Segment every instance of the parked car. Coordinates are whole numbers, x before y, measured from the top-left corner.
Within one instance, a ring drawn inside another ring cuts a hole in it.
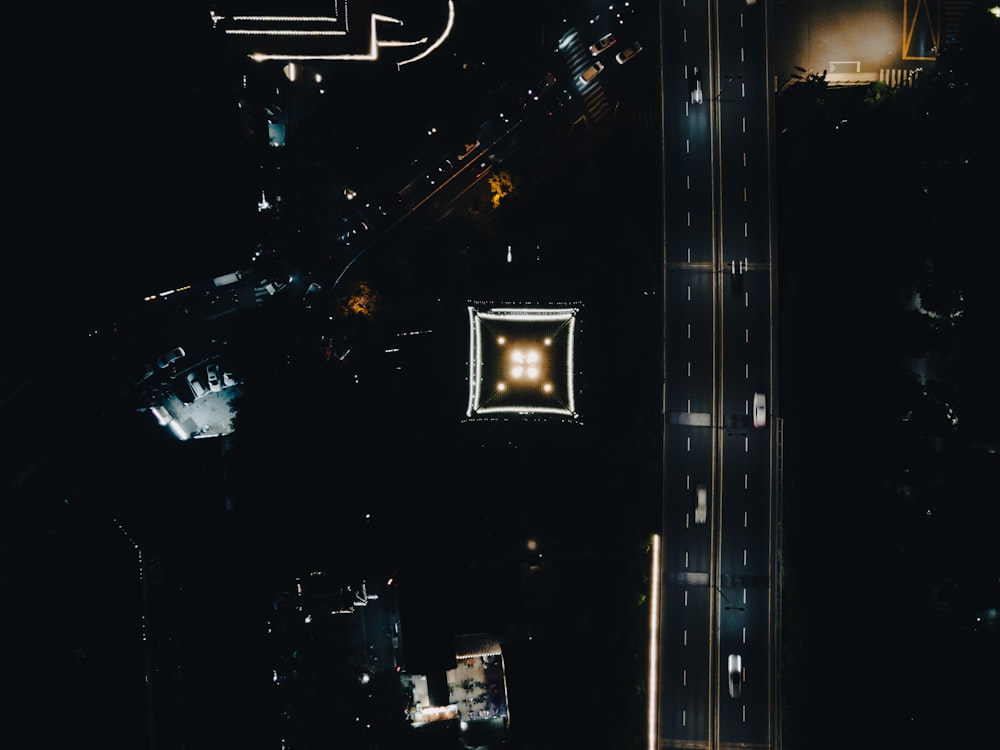
[[[184,348],[176,347],[165,353],[156,360],[157,368],[164,369],[185,356]]]
[[[616,39],[612,33],[607,33],[589,47],[592,56],[596,56],[616,43]]]
[[[195,400],[199,398],[207,393],[206,389],[200,383],[197,379],[197,376],[195,372],[191,372],[186,375],[186,379]]]
[[[578,76],[578,81],[582,84],[586,85],[595,79],[604,69],[604,65],[599,60],[596,61],[582,73]]]
[[[740,654],[730,654],[728,657],[728,673],[729,693],[732,698],[737,698],[741,695],[742,679],[742,660]]]
[[[643,48],[640,42],[635,41],[616,55],[615,59],[619,64],[623,64],[627,62],[640,52]]]
[[[222,390],[222,384],[220,379],[219,366],[214,363],[208,365],[207,370],[207,378],[209,389],[210,391],[215,392]]]
[[[532,88],[528,90],[528,95],[531,96],[534,100],[538,100],[542,94],[550,88],[556,81],[555,75],[549,72]]]
[[[216,287],[221,287],[230,285],[238,282],[242,279],[243,275],[242,271],[238,271],[218,276],[213,279],[213,285]]]
[[[755,428],[764,428],[766,425],[766,398],[764,393],[754,393],[753,400],[753,423]]]

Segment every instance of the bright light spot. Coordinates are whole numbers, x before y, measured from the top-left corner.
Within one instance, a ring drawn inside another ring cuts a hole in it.
[[[506,389],[506,385],[502,382],[497,384],[497,391],[500,392],[504,392]]]
[[[359,681],[363,684],[367,684],[370,680],[371,679],[369,674],[365,673],[363,673]]]
[[[532,539],[527,541],[527,546],[528,550],[533,551],[537,549],[537,541]]]
[[[648,671],[647,683],[650,687],[648,691],[647,724],[647,750],[654,750],[658,745],[658,729],[657,725],[658,697],[659,625],[660,562],[660,535],[653,535],[650,566],[650,597]]]
[[[544,340],[544,345],[548,346],[552,344],[552,339],[548,337],[547,336]]]
[[[537,350],[514,350],[511,354],[512,365],[510,371],[513,378],[518,379],[525,377],[533,380],[538,378],[540,373],[539,364],[541,357]]]
[[[497,339],[497,343],[501,345],[505,345],[506,341],[505,337],[501,336],[500,335]]]
[[[553,385],[550,383],[545,383],[543,386],[543,391],[546,393],[551,393],[553,390]]]

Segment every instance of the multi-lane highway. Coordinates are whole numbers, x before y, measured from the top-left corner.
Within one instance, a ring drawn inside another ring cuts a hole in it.
[[[688,1],[661,6],[661,49],[664,164],[664,459],[659,691],[656,734],[658,747],[768,747],[773,743],[775,706],[773,561],[774,389],[773,271],[770,215],[771,141],[767,4]],[[768,419],[756,428],[751,412],[755,393],[765,393]],[[696,512],[698,485],[706,487],[707,513],[700,524]],[[738,686],[731,686],[730,655],[739,656]]]

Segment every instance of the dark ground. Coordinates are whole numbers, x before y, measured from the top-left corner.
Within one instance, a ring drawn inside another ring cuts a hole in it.
[[[221,501],[218,445],[177,445],[145,424],[148,416],[113,410],[94,431],[72,431],[53,440],[58,449],[30,485],[11,492],[2,509],[4,585],[13,620],[12,674],[22,674],[10,732],[46,739],[99,738],[109,747],[140,747],[147,737],[145,686],[135,673],[141,590],[136,583],[137,552],[128,540],[139,540],[148,558],[158,632],[174,634],[153,651],[160,668],[184,662],[186,709],[159,707],[169,717],[183,716],[189,747],[252,744],[260,738],[250,717],[268,709],[266,698],[248,688],[268,666],[233,644],[254,643],[270,585],[316,561],[354,565],[350,511],[368,503],[388,517],[445,498],[469,505],[479,535],[581,541],[579,565],[595,583],[578,591],[581,609],[568,643],[554,639],[551,652],[572,678],[559,700],[576,707],[597,673],[627,681],[640,654],[592,653],[611,626],[634,635],[621,616],[635,591],[619,584],[634,579],[642,551],[629,560],[614,559],[593,528],[634,541],[656,520],[622,511],[622,498],[646,497],[650,467],[641,464],[643,428],[593,394],[585,411],[588,426],[542,435],[518,430],[490,435],[491,457],[511,477],[534,466],[523,449],[550,452],[553,465],[579,467],[570,485],[542,476],[536,492],[558,499],[542,508],[527,497],[520,513],[510,503],[507,484],[480,470],[468,427],[451,423],[442,442],[429,444],[406,413],[390,407],[383,417],[399,428],[390,453],[406,470],[391,494],[380,491],[385,467],[369,462],[383,425],[370,421],[347,433],[340,411],[358,403],[332,401],[322,419],[308,419],[301,435],[266,454],[239,459],[256,470],[239,481],[265,490],[228,513]],[[878,487],[887,446],[878,430],[859,429],[829,397],[838,393],[860,415],[879,414],[883,392],[869,384],[889,381],[884,343],[895,335],[843,300],[879,300],[885,288],[859,274],[826,274],[829,264],[783,258],[781,408],[786,430],[786,561],[790,567],[785,637],[791,643],[785,692],[795,745],[832,748],[851,743],[936,747],[982,733],[995,694],[988,665],[997,663],[996,639],[963,631],[937,609],[928,584],[941,580],[941,560],[949,570],[995,570],[991,533],[997,522],[988,502],[997,474],[988,466],[970,464],[964,496],[973,512],[947,515],[946,524],[922,529],[920,515],[891,504]],[[4,373],[9,384],[44,360],[55,365],[34,382],[72,398],[79,373],[66,354],[78,351],[81,330],[113,317],[134,296],[185,282],[208,265],[227,267],[243,256],[248,238],[232,228],[252,225],[256,197],[246,193],[246,152],[232,132],[232,112],[221,108],[228,82],[197,79],[205,39],[193,33],[183,43],[192,53],[177,74],[163,44],[136,37],[116,37],[114,45],[94,45],[86,76],[62,60],[39,65],[36,77],[68,81],[57,104],[32,81],[17,154],[14,246],[3,303]],[[65,415],[67,399],[41,399],[36,406],[4,409],[5,456],[21,455],[27,444],[49,446],[50,433]],[[391,524],[381,544],[420,560],[433,545],[395,535],[406,524]],[[438,541],[470,526],[461,510],[430,536]],[[635,443],[588,443],[598,429],[634,435]],[[589,348],[627,325],[623,320],[587,331]],[[613,731],[591,721],[568,729],[577,740]],[[454,445],[466,461],[450,461],[449,481],[442,483],[441,454]],[[611,697],[625,713],[633,703],[624,692]],[[594,390],[612,387],[615,378],[595,376]],[[338,544],[315,553],[307,546],[334,538]],[[620,468],[607,474],[594,468],[609,459]],[[480,540],[474,537],[460,553],[474,556]],[[187,29],[188,11],[180,10],[177,25]],[[598,318],[601,305],[587,302],[586,311]],[[430,552],[435,565],[449,556]],[[80,41],[67,31],[66,47]]]

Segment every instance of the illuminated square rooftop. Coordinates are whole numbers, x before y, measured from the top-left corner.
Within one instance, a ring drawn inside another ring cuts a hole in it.
[[[549,307],[513,306],[481,308],[469,305],[469,397],[466,416],[475,417],[517,414],[523,415],[536,414],[576,418],[574,375],[574,340],[578,309],[574,307]]]

